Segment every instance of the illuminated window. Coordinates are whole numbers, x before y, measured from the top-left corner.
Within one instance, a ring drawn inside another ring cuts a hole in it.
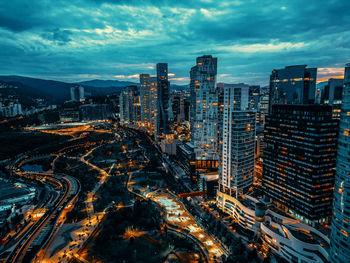
[[[343,229],[341,229],[342,234],[347,237],[348,235],[348,233]]]

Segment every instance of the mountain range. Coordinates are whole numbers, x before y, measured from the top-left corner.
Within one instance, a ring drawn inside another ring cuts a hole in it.
[[[73,83],[35,78],[12,75],[10,76],[0,76],[0,82],[8,83],[19,88],[15,90],[17,96],[27,101],[31,98],[43,98],[54,104],[59,104],[70,99],[70,88],[75,85],[80,85],[84,87],[85,93],[89,94],[93,96],[119,93],[123,87],[130,85],[139,85],[138,83],[114,80],[100,80],[98,79]],[[171,85],[171,89],[182,90],[188,88],[188,85]],[[3,94],[7,92],[3,88],[1,92]]]

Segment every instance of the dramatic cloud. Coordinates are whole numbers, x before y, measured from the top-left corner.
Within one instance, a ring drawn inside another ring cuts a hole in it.
[[[266,85],[272,69],[295,64],[307,64],[313,67],[319,67],[319,78],[323,80],[330,76],[340,76],[345,63],[350,62],[350,12],[350,1],[336,0],[309,0],[306,5],[305,0],[234,0],[219,1],[205,0],[147,0],[77,0],[73,1],[65,0],[52,1],[48,0],[12,0],[0,2],[0,74],[15,74],[59,79],[67,81],[76,81],[92,78],[129,80],[136,81],[139,73],[155,74],[155,63],[160,62],[169,62],[170,81],[180,84],[187,84],[189,80],[189,70],[194,64],[197,56],[208,54],[218,57],[218,80],[228,82],[241,82]]]

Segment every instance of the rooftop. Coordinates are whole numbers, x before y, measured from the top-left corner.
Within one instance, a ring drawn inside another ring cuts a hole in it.
[[[30,192],[28,188],[26,187],[15,187],[15,184],[9,183],[10,182],[1,181],[0,188],[0,203],[7,199],[12,198],[19,196],[28,194]]]

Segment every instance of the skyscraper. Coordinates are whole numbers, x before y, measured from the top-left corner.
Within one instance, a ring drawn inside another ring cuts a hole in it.
[[[249,109],[252,110],[258,111],[259,110],[260,94],[260,86],[258,85],[252,85],[254,86],[249,86]]]
[[[295,66],[288,66],[282,69],[274,69],[271,74],[270,79],[270,111],[273,104],[307,104],[314,103],[316,94],[316,86],[317,68],[307,68],[306,65],[297,65]]]
[[[149,80],[150,90],[149,108],[150,110],[150,126],[151,132],[155,133],[157,125],[156,126],[158,111],[158,95],[157,82],[157,78],[155,77],[151,77],[147,80]]]
[[[260,115],[256,118],[259,120],[259,126],[265,127],[264,126],[265,122],[265,118],[269,111],[269,90],[265,89],[260,89],[260,96],[259,109],[257,114]]]
[[[217,146],[217,133],[218,111],[218,93],[216,88],[217,62],[217,58],[214,58],[210,55],[205,55],[196,59],[196,66],[192,67],[190,73],[191,105],[190,113],[191,131],[191,139],[194,145],[196,164],[197,168],[216,168],[218,163]]]
[[[73,101],[80,101],[84,99],[84,87],[80,86],[73,86],[75,87],[71,87],[70,92],[72,102]]]
[[[331,262],[338,263],[343,263],[350,262],[350,223],[349,225],[350,217],[350,63],[345,66],[344,87],[341,111],[338,145],[337,168],[335,179],[332,225],[331,240],[331,251],[330,256]]]
[[[157,63],[156,67],[157,71],[157,99],[158,113],[156,119],[157,119],[156,124],[157,124],[156,129],[156,134],[157,136],[161,136],[169,133],[168,121],[169,101],[169,94],[170,84],[168,80],[168,64],[166,63]]]
[[[150,127],[150,98],[151,92],[150,81],[150,75],[148,74],[140,74],[139,79],[140,77],[140,93],[141,113],[141,123],[147,127]]]
[[[266,117],[265,130],[265,146],[263,154],[263,172],[262,185],[265,195],[270,198],[273,203],[280,208],[309,224],[320,223],[324,222],[331,216],[334,175],[334,170],[336,163],[336,149],[337,141],[338,121],[332,118],[332,110],[330,106],[314,104],[312,105],[273,105],[270,114]]]
[[[121,93],[119,98],[120,104],[120,121],[123,122],[130,123],[134,123],[140,121],[139,96],[137,86],[126,86],[128,87],[124,87]]]
[[[324,87],[324,90],[321,97],[321,103],[326,104],[332,105],[333,111],[333,117],[337,119],[340,119],[341,108],[342,100],[343,87],[344,83],[344,79],[337,79],[331,78],[328,80],[328,84]]]
[[[253,182],[254,172],[254,157],[256,116],[256,112],[249,110],[249,86],[244,84],[224,84],[223,91],[224,95],[222,121],[222,137],[222,152],[220,155],[222,159],[221,164],[221,168],[219,180],[219,191],[225,192],[231,195],[240,192],[244,192],[249,189]]]

